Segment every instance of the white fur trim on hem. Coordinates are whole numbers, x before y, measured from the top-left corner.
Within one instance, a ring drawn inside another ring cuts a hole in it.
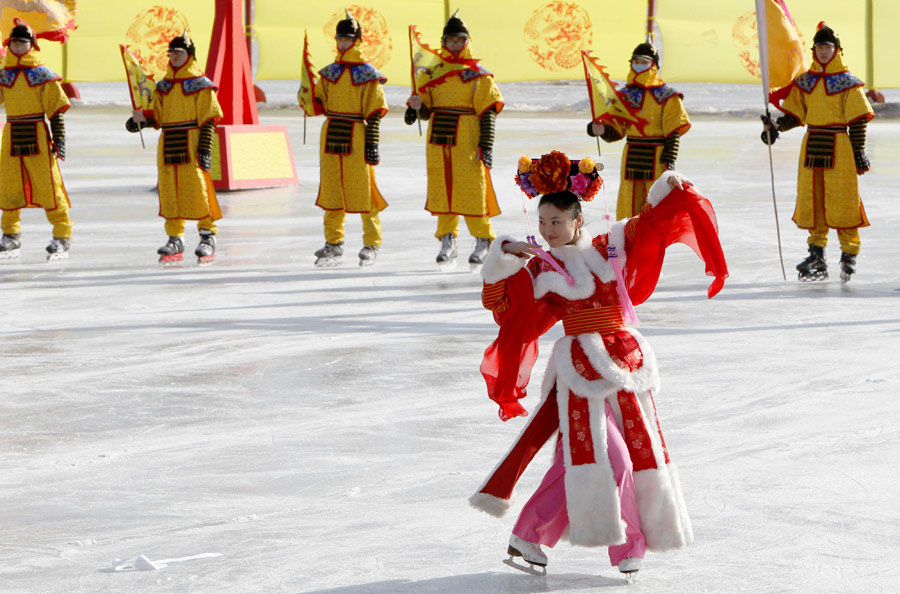
[[[693,542],[693,535],[690,522],[685,508],[675,466],[671,463],[660,468],[643,470],[634,473],[635,490],[642,531],[644,533],[649,551],[660,552],[681,548]]]
[[[502,499],[498,497],[485,493],[478,492],[472,495],[468,500],[471,506],[490,515],[497,517],[503,517],[509,509],[511,505],[511,501]]]
[[[588,400],[591,436],[595,463],[574,465],[571,458],[568,397],[569,388],[561,379],[557,382],[560,425],[563,436],[563,450],[566,469],[564,480],[565,486],[567,510],[570,520],[568,539],[574,545],[593,547],[621,544],[626,541],[626,525],[621,518],[621,506],[618,489],[607,449],[607,433],[605,407],[604,401]]]
[[[489,284],[496,283],[512,276],[524,267],[527,259],[519,257],[515,255],[504,252],[501,245],[505,242],[514,242],[519,240],[507,235],[499,237],[493,241],[481,270],[481,274],[484,281]]]

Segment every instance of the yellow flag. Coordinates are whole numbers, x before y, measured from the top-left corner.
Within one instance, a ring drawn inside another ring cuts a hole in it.
[[[135,57],[131,52],[126,45],[120,45],[120,48],[130,92],[132,104],[135,110],[147,111],[151,111],[155,92],[155,84],[151,75],[147,75]]]
[[[75,21],[77,6],[77,0],[36,0],[22,1],[0,0],[0,30],[4,36],[8,35],[15,24],[15,19],[18,18],[31,28],[38,39],[47,39],[51,41],[66,42],[69,36],[69,31],[76,28]]]
[[[785,0],[757,0],[757,11],[764,7],[765,13],[765,34],[759,36],[761,40],[767,36],[768,76],[769,91],[774,91],[790,84],[795,77],[809,68],[809,58],[804,49],[799,31],[788,10]],[[758,18],[758,22],[764,22]]]
[[[605,67],[596,63],[596,61],[587,50],[582,50],[582,56],[592,112],[592,118],[595,123],[600,123],[617,120],[623,123],[629,123],[635,125],[640,131],[647,124],[646,120],[639,117],[628,108],[616,92],[616,88],[605,71]]]
[[[474,68],[478,68],[478,59],[471,59],[449,60],[441,57],[439,53],[432,49],[421,41],[421,34],[417,32],[414,25],[409,25],[409,32],[411,71],[413,93],[416,94],[425,87],[436,84],[456,72]]]
[[[301,82],[297,97],[300,105],[307,116],[313,116],[322,113],[321,107],[314,101],[314,92],[316,81],[316,75],[313,67],[310,61],[308,40],[306,31],[304,31],[304,44],[301,68]]]

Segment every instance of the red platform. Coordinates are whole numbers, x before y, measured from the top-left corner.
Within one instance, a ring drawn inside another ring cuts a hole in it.
[[[259,122],[251,65],[245,36],[241,0],[216,0],[216,12],[205,74],[218,86],[218,96],[224,115],[217,129],[217,137],[211,174],[216,189],[230,190],[292,185],[299,185],[286,126],[273,125],[261,126]]]

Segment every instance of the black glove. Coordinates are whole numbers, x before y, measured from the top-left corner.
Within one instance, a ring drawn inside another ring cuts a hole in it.
[[[772,120],[770,115],[766,114],[767,115],[761,115],[760,117],[764,125],[772,126],[767,131],[765,128],[761,134],[761,139],[764,144],[769,145],[774,144],[775,140],[779,137],[779,132],[777,128],[777,124]]]
[[[66,151],[65,138],[61,137],[57,139],[54,139],[53,143],[54,149],[58,159],[64,161],[66,157]]]
[[[484,164],[486,168],[491,169],[492,165],[493,153],[492,148],[487,148],[479,147],[479,158]]]
[[[378,146],[377,144],[369,143],[365,143],[365,160],[367,164],[373,165],[377,165],[380,161]]]
[[[859,150],[854,152],[854,157],[858,174],[862,174],[871,169],[870,161],[863,150]]]
[[[418,117],[417,111],[411,107],[407,107],[404,116],[404,121],[407,125],[411,125],[415,123]]]
[[[205,171],[210,171],[211,169],[212,161],[211,152],[203,150],[198,150],[197,156],[200,168]]]

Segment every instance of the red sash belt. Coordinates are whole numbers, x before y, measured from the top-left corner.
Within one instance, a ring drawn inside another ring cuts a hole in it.
[[[592,333],[606,334],[626,329],[620,305],[613,305],[583,310],[565,316],[562,318],[565,334],[571,336]]]

